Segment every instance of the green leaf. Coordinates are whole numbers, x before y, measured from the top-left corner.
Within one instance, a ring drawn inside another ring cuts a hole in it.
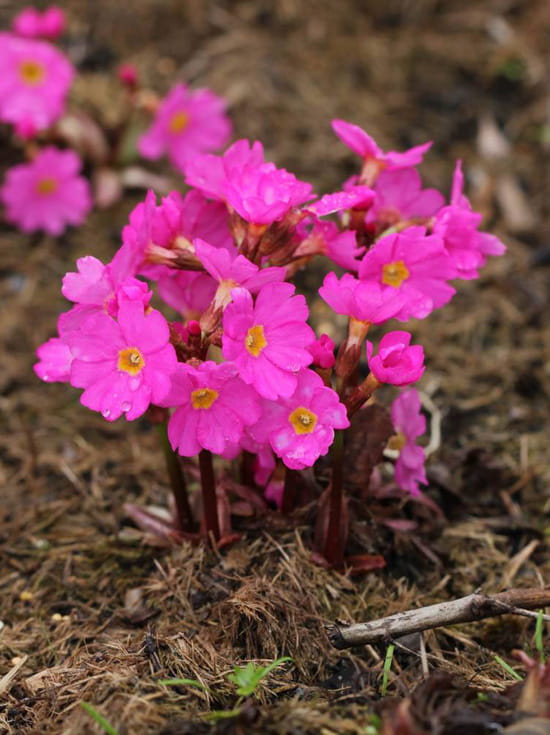
[[[167,686],[188,686],[195,687],[202,690],[206,692],[210,691],[208,687],[204,685],[199,681],[194,679],[184,678],[173,678],[171,679],[163,679],[158,681],[159,684]]]
[[[227,679],[236,686],[236,693],[242,697],[247,697],[253,694],[262,680],[269,675],[272,671],[283,663],[293,660],[289,657],[282,657],[265,666],[258,665],[253,662],[249,662],[243,667],[235,666],[232,673],[227,676]]]
[[[104,732],[108,735],[119,735],[118,731],[90,704],[83,701],[79,703],[83,709],[94,719],[97,724],[103,728]]]

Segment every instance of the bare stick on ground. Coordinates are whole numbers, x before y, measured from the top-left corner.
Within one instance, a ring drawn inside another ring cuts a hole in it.
[[[327,627],[327,632],[331,643],[338,649],[342,649],[379,642],[387,642],[405,635],[442,626],[475,621],[504,614],[515,614],[537,618],[537,613],[531,611],[550,606],[550,588],[546,589],[513,589],[493,595],[488,595],[475,593],[459,599],[406,611],[364,623],[346,625],[336,624]],[[550,616],[544,615],[544,620],[550,620]]]

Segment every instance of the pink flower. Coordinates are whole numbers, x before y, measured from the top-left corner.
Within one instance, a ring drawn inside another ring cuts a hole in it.
[[[214,280],[218,282],[218,286],[214,300],[214,309],[224,309],[231,299],[231,291],[237,287],[246,288],[250,293],[255,293],[266,284],[284,280],[286,272],[284,267],[270,267],[260,268],[242,255],[235,256],[223,247],[217,248],[202,240],[197,238],[193,243],[196,255],[205,269]]]
[[[372,206],[368,211],[364,220],[368,223],[376,223],[383,228],[409,219],[420,218],[428,218],[435,214],[444,204],[444,197],[435,189],[422,189],[421,178],[417,171],[413,167],[396,171],[385,171],[380,174],[375,185],[376,197]]]
[[[401,393],[394,401],[391,408],[391,418],[398,435],[397,439],[400,446],[400,453],[395,465],[395,479],[400,488],[418,496],[419,492],[418,483],[428,484],[424,468],[425,456],[424,449],[414,441],[426,431],[426,421],[421,412],[421,404],[418,392],[414,388]]]
[[[68,225],[78,225],[82,223],[92,206],[90,190],[87,180],[78,175],[82,163],[76,153],[68,150],[62,151],[52,147],[46,147],[29,163],[17,165],[7,171],[5,182],[0,190],[0,199],[6,208],[6,219],[15,224],[24,232],[28,232],[42,229],[54,236],[60,235]]]
[[[152,295],[146,283],[132,277],[120,278],[118,272],[114,272],[111,265],[105,265],[99,260],[92,256],[86,256],[77,260],[77,266],[78,272],[67,272],[63,278],[61,293],[68,299],[78,304],[97,307],[114,317],[118,315],[119,301],[124,300],[141,301],[144,309],[148,306]]]
[[[295,287],[287,283],[270,283],[261,289],[254,304],[250,293],[244,288],[232,290],[232,302],[226,307],[223,318],[222,348],[225,359],[234,361],[244,382],[253,385],[260,395],[266,398],[276,399],[280,396],[290,396],[296,388],[298,371],[312,362],[312,357],[306,346],[315,340],[315,334],[306,323],[309,311],[303,295],[294,295]]]
[[[256,141],[251,145],[247,139],[241,139],[231,145],[222,156],[207,154],[198,154],[191,159],[187,165],[185,175],[187,184],[200,190],[208,197],[223,201],[225,200],[225,187],[229,176],[234,176],[248,166],[257,167],[264,163],[264,152],[262,142]]]
[[[311,198],[312,190],[310,183],[299,181],[295,176],[284,169],[279,169],[272,163],[265,163],[262,144],[257,142],[251,145],[246,139],[235,142],[221,157],[209,155],[198,156],[189,162],[186,172],[186,184],[199,188],[208,196],[224,201],[245,220],[256,225],[268,225],[284,216],[290,209],[299,205]]]
[[[383,286],[375,282],[363,282],[346,273],[339,280],[335,273],[331,272],[325,278],[322,286],[319,290],[319,295],[336,313],[343,314],[358,321],[379,324],[392,318],[402,309],[404,302],[403,296],[397,289],[393,294],[385,292]]]
[[[12,25],[14,32],[21,36],[29,38],[35,38],[42,37],[50,40],[54,40],[62,34],[65,28],[66,22],[65,15],[61,8],[55,6],[51,6],[42,12],[32,7],[28,7],[22,10],[13,20]]]
[[[294,257],[302,257],[320,254],[329,258],[335,263],[346,269],[356,271],[359,264],[358,257],[364,253],[364,247],[358,247],[355,230],[340,230],[334,222],[318,220],[311,218],[305,218],[299,222],[296,228],[296,233],[301,239],[294,253]]]
[[[345,407],[340,401],[336,392],[324,385],[322,379],[312,370],[301,370],[298,375],[296,389],[292,396],[280,398],[276,402],[264,401],[264,411],[259,421],[250,429],[250,433],[260,441],[268,439],[274,451],[282,460],[287,467],[300,470],[313,465],[319,456],[326,454],[334,439],[334,429],[344,429],[350,426]]]
[[[313,358],[313,364],[327,370],[335,365],[335,357],[334,353],[335,345],[332,339],[327,334],[323,334],[318,338],[316,339],[307,347]]]
[[[31,40],[0,32],[0,45],[2,49],[0,56],[0,120],[15,125],[23,124],[27,127],[33,124],[36,130],[46,129],[61,116],[64,110],[66,97],[74,75],[73,67],[63,54],[47,42]]]
[[[244,429],[257,421],[260,416],[259,400],[253,389],[240,380],[236,366],[230,363],[217,364],[209,360],[195,368],[190,365],[179,363],[173,379],[173,387],[171,393],[164,401],[164,405],[176,405],[177,409],[169,420],[168,435],[173,449],[184,456],[193,456],[205,449],[217,454],[223,454],[241,441]]]
[[[424,361],[424,351],[421,345],[410,346],[411,334],[404,331],[392,331],[383,336],[379,344],[377,355],[373,356],[373,343],[367,340],[367,359],[369,368],[374,377],[381,383],[391,384],[397,386],[403,386],[418,381],[425,370]]]
[[[234,250],[233,241],[228,228],[226,208],[220,203],[207,201],[199,191],[190,191],[183,197],[175,191],[164,197],[158,206],[155,193],[149,190],[144,201],[137,205],[131,213],[128,225],[124,227],[122,235],[123,245],[112,260],[129,272],[138,273],[157,280],[161,275],[169,275],[171,271],[166,265],[161,265],[157,262],[175,260],[179,254],[194,254],[193,239],[199,237],[207,239],[214,246]]]
[[[332,127],[337,136],[353,151],[366,160],[375,160],[383,169],[394,170],[415,166],[422,162],[424,153],[431,147],[432,143],[430,142],[414,147],[403,153],[391,151],[386,154],[367,133],[360,127],[342,120],[337,119],[332,121]]]
[[[466,280],[477,278],[479,274],[479,268],[484,266],[488,255],[502,255],[506,250],[504,244],[495,236],[488,233],[477,232],[482,219],[481,215],[473,210],[467,198],[462,194],[463,184],[463,176],[459,160],[454,171],[451,201],[450,206],[445,206],[436,213],[433,228],[433,232],[442,238],[446,250],[450,256],[457,271],[457,277]]]
[[[217,284],[207,273],[193,271],[173,270],[167,268],[165,273],[159,276],[157,283],[158,294],[166,304],[174,309],[187,318],[191,316],[198,318],[207,308],[215,296]]]
[[[410,227],[399,233],[394,233],[381,238],[364,256],[359,266],[359,278],[364,284],[381,287],[383,299],[387,298],[392,302],[398,292],[403,298],[402,308],[393,316],[401,321],[406,321],[410,318],[424,318],[434,310],[446,304],[454,295],[455,289],[446,282],[455,276],[456,270],[443,245],[442,239],[436,235],[427,236],[425,228],[419,227]]]
[[[70,371],[72,360],[72,354],[69,347],[63,339],[55,337],[49,340],[37,348],[37,355],[40,361],[33,366],[35,372],[39,378],[46,382],[68,382],[70,378]]]
[[[224,198],[227,204],[241,216],[245,221],[257,225],[269,225],[278,220],[282,219],[290,210],[311,198],[312,194],[312,188],[311,184],[299,180],[291,173],[283,169],[276,168],[273,163],[267,163],[257,166],[248,166],[237,172],[231,172],[227,179],[224,189]]]
[[[145,314],[141,301],[125,301],[120,304],[117,321],[101,312],[88,319],[80,331],[71,333],[67,339],[73,358],[70,377],[71,386],[85,389],[80,400],[83,405],[102,414],[110,422],[125,414],[126,420],[133,420],[142,415],[151,403],[158,404],[168,395],[171,387],[171,377],[177,366],[175,350],[169,342],[169,327],[163,316],[157,310],[150,310]]]
[[[376,195],[375,191],[369,187],[352,185],[346,190],[324,195],[320,199],[306,207],[306,210],[320,217],[337,212],[355,208],[362,209],[367,209],[372,203]]]
[[[149,159],[158,159],[166,152],[173,166],[184,173],[187,162],[197,153],[202,153],[217,149],[226,144],[231,132],[231,124],[225,113],[226,101],[206,89],[191,90],[183,84],[176,84],[161,103],[151,126],[138,140],[138,149],[141,155]]]

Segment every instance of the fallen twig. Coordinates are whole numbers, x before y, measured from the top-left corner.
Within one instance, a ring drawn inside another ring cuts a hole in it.
[[[372,621],[347,625],[337,623],[326,628],[331,643],[338,649],[342,649],[379,642],[387,642],[405,635],[442,626],[475,621],[503,614],[515,614],[537,618],[537,613],[531,611],[550,606],[550,589],[514,589],[492,595],[476,593],[457,599],[399,613]],[[550,616],[544,615],[543,619],[550,622]]]

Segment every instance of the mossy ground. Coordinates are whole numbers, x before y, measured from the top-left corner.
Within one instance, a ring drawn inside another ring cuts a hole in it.
[[[78,704],[88,700],[122,733],[158,733],[370,733],[374,715],[385,717],[384,733],[488,733],[515,720],[520,687],[494,658],[496,654],[524,672],[512,656],[513,649],[534,652],[534,621],[507,617],[431,632],[425,636],[428,670],[426,681],[416,637],[395,654],[385,698],[381,694],[385,646],[343,653],[330,648],[323,626],[337,619],[358,621],[482,590],[549,584],[549,488],[548,437],[550,351],[548,246],[549,224],[547,42],[550,25],[545,1],[501,2],[296,2],[166,2],[143,0],[136,4],[65,2],[71,20],[68,47],[83,68],[73,96],[108,124],[116,117],[115,65],[120,60],[136,62],[145,81],[165,91],[178,74],[195,86],[209,86],[228,97],[237,137],[261,138],[271,159],[313,182],[319,192],[331,191],[354,170],[355,160],[331,134],[329,120],[339,116],[364,125],[385,148],[400,149],[432,138],[436,142],[424,169],[427,183],[447,190],[455,158],[462,157],[472,183],[471,197],[509,247],[506,257],[491,262],[477,282],[460,282],[454,302],[412,329],[426,350],[428,369],[421,387],[442,412],[442,444],[429,463],[430,497],[441,507],[444,520],[414,502],[365,497],[352,537],[386,559],[386,568],[353,578],[322,569],[310,560],[312,506],[288,520],[276,516],[240,522],[241,540],[219,554],[202,547],[158,548],[147,543],[123,514],[125,501],[166,506],[169,492],[156,434],[146,422],[110,425],[80,406],[72,388],[39,383],[32,371],[34,348],[53,334],[56,317],[65,306],[59,292],[60,277],[85,253],[109,259],[118,245],[120,230],[140,194],[131,193],[115,208],[93,214],[84,227],[57,240],[24,237],[1,224],[0,529],[0,733],[78,735],[100,731]],[[226,676],[235,665],[250,660],[264,662],[286,655],[294,660],[273,672],[236,719],[206,721],[207,711],[233,708],[237,697]],[[495,121],[510,143],[510,153],[496,162],[487,155],[487,120]],[[164,686],[158,680],[176,677],[197,679],[209,689]],[[515,221],[518,187],[532,220]],[[321,305],[314,305],[314,319],[339,336]],[[1,160],[5,165],[16,160],[3,130]],[[0,13],[3,27],[20,4],[3,4]],[[391,531],[391,519],[410,519],[410,531]],[[304,288],[315,287],[316,271],[304,278]]]

